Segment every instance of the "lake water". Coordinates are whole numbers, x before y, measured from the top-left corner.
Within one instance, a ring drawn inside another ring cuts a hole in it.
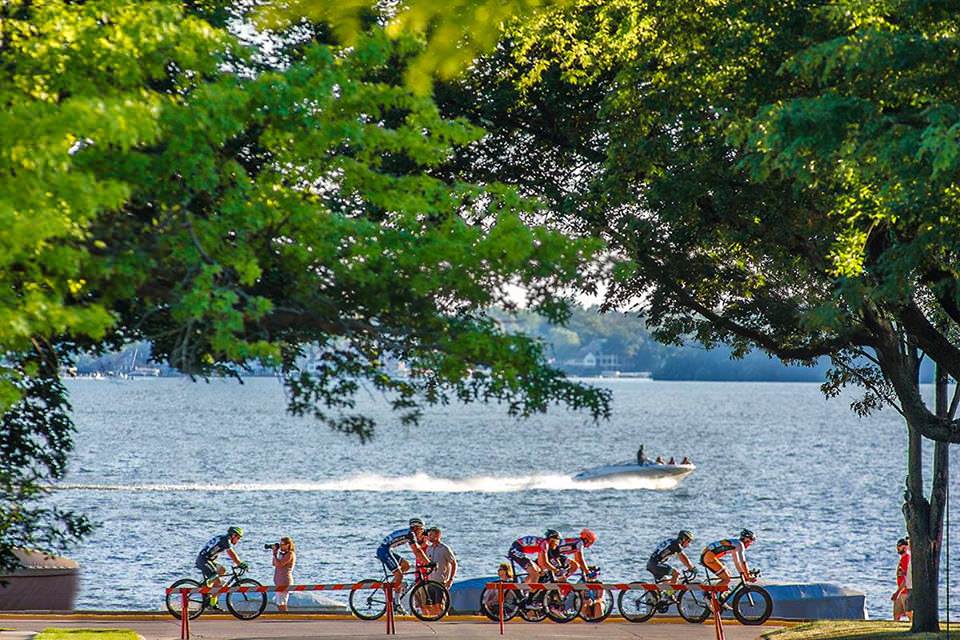
[[[906,428],[893,410],[860,420],[848,409],[849,399],[825,401],[816,384],[599,381],[614,391],[613,419],[596,425],[584,416],[559,410],[525,421],[512,419],[496,406],[451,406],[430,409],[421,427],[401,427],[377,397],[364,398],[360,407],[382,419],[374,442],[364,445],[311,421],[285,415],[283,391],[277,381],[263,378],[237,382],[192,383],[183,379],[79,380],[69,382],[78,434],[68,477],[51,499],[56,505],[83,511],[102,526],[70,555],[82,564],[82,585],[77,608],[157,609],[165,586],[180,576],[194,574],[193,561],[202,543],[231,524],[241,525],[247,533],[237,550],[259,580],[271,581],[270,553],[261,547],[283,535],[293,536],[298,548],[297,583],[342,582],[380,574],[374,551],[382,537],[416,515],[443,528],[445,541],[458,553],[461,578],[491,575],[513,539],[551,527],[570,533],[588,525],[600,535],[587,559],[602,566],[605,579],[647,579],[643,564],[658,541],[684,527],[695,532],[695,547],[751,527],[759,536],[747,557],[769,582],[832,582],[865,591],[870,617],[889,617],[896,559],[894,543],[905,532],[900,508],[905,471]],[[589,489],[570,480],[570,474],[584,467],[631,458],[642,441],[648,455],[690,455],[699,469],[672,490],[632,482]],[[960,512],[951,526],[952,607],[960,606]],[[953,451],[951,495],[958,495],[958,456]]]

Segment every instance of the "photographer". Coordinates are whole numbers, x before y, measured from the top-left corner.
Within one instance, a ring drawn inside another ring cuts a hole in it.
[[[287,586],[293,583],[293,570],[296,560],[294,541],[288,537],[282,537],[279,544],[265,545],[265,548],[272,548],[273,556],[272,563],[275,569],[274,586]],[[287,612],[288,592],[276,592],[276,604],[280,612]]]

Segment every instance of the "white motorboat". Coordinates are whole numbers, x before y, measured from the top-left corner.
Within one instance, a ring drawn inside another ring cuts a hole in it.
[[[650,461],[640,464],[635,459],[627,461],[595,467],[581,471],[572,478],[577,481],[605,480],[615,477],[633,477],[655,479],[672,479],[678,482],[694,471],[696,467],[693,463],[683,464],[670,464],[658,463]]]

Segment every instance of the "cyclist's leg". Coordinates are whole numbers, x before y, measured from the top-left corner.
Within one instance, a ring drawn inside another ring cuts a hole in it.
[[[194,566],[202,572],[204,586],[220,587],[220,582],[219,577],[224,571],[222,567],[212,560],[199,555]],[[217,595],[209,595],[207,600],[211,606],[217,607]]]
[[[377,549],[376,557],[382,564],[385,570],[385,574],[389,576],[392,575],[393,579],[392,583],[395,591],[399,588],[402,581],[402,573],[401,564],[402,560],[399,555],[392,551],[389,547],[382,546]]]
[[[536,583],[539,577],[539,570],[535,565],[520,549],[512,547],[509,551],[507,556],[514,568],[514,575],[517,575],[516,567],[518,566],[522,569],[527,572],[527,576],[524,581],[526,583]]]
[[[727,591],[731,578],[725,566],[713,553],[708,551],[701,556],[701,562],[708,571],[707,576],[711,573],[715,575],[718,579],[718,586],[724,587],[724,591],[716,594],[718,601],[722,602],[729,592]]]
[[[654,579],[653,582],[658,584],[667,580],[674,571],[670,566],[665,563],[657,561],[658,560],[654,557],[649,558],[646,566],[646,570],[651,573]],[[674,580],[670,580],[671,584],[675,584]],[[661,595],[658,591],[658,596]]]

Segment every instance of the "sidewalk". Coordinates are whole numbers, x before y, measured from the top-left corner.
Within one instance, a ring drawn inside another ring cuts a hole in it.
[[[268,614],[252,621],[241,621],[225,616],[204,616],[191,622],[191,638],[198,640],[288,640],[294,638],[344,638],[382,640],[385,636],[385,621],[368,622],[342,617],[297,616],[283,617]],[[654,619],[646,623],[633,624],[617,619],[600,624],[588,624],[577,621],[568,624],[511,622],[506,625],[504,639],[560,638],[570,640],[601,638],[605,640],[714,640],[713,624],[693,625],[668,619]],[[36,632],[48,627],[103,629],[125,628],[134,630],[146,640],[179,640],[179,622],[168,616],[137,616],[127,615],[30,617],[32,616],[0,615],[0,628],[14,629],[14,632],[0,632],[0,640],[15,640],[15,634],[30,631]],[[426,623],[406,618],[398,619],[396,640],[495,640],[499,637],[497,624],[475,616],[456,616],[436,623]],[[773,630],[776,626],[746,627],[733,623],[724,625],[727,640],[757,640],[763,633]]]

